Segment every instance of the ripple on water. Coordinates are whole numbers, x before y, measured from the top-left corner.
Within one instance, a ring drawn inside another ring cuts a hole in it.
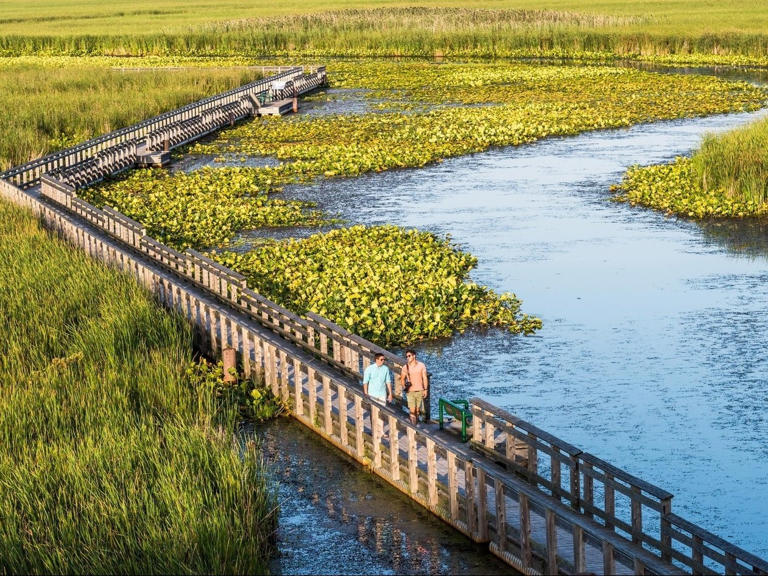
[[[765,489],[768,467],[765,447],[768,368],[764,346],[768,339],[768,225],[761,223],[692,222],[608,201],[610,188],[630,165],[664,162],[693,149],[704,132],[723,131],[764,114],[758,113],[672,121],[556,139],[453,159],[419,170],[399,170],[347,180],[334,179],[287,190],[289,196],[310,200],[354,223],[394,223],[447,235],[480,259],[473,278],[499,291],[514,291],[523,301],[523,311],[542,317],[545,328],[534,338],[514,337],[496,330],[475,331],[417,348],[434,376],[436,395],[458,397],[480,395],[556,435],[674,493],[675,511],[759,555],[768,556],[768,500],[753,497]]]
[[[279,419],[259,431],[269,470],[279,487],[280,511],[278,533],[278,554],[271,566],[273,572],[285,574],[440,574],[451,573],[474,574],[503,574],[509,571],[508,566],[421,508],[405,500],[400,493],[345,459],[298,423]]]

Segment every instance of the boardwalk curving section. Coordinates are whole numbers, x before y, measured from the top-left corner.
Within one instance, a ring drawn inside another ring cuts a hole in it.
[[[271,302],[247,286],[245,277],[192,250],[178,252],[148,236],[143,226],[109,207],[100,210],[77,197],[76,188],[51,167],[59,160],[42,159],[0,181],[0,194],[11,201],[29,208],[53,230],[94,257],[129,274],[155,294],[161,303],[188,318],[211,353],[220,354],[228,347],[236,351],[241,372],[247,377],[261,378],[269,389],[291,407],[292,415],[323,438],[476,542],[487,543],[489,550],[525,574],[582,573],[632,574],[707,573],[750,574],[768,572],[768,564],[677,516],[671,512],[672,495],[617,468],[476,397],[469,402],[473,416],[470,444],[461,443],[452,429],[440,431],[435,424],[413,427],[400,406],[380,406],[363,395],[359,381],[376,352],[384,352],[398,371],[404,360],[314,314],[301,317]],[[73,167],[89,158],[68,164]]]

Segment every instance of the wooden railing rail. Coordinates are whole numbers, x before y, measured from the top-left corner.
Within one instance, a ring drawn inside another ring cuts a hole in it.
[[[472,398],[469,402],[473,417],[472,434],[472,446],[485,452],[509,469],[523,475],[530,483],[559,498],[575,508],[579,508],[580,490],[580,477],[578,473],[578,457],[581,453],[580,449],[501,409],[479,398]]]
[[[671,512],[672,494],[571,445],[519,418],[478,398],[472,398],[470,402],[473,418],[473,431],[472,446],[488,454],[509,469],[525,477],[531,484],[559,498],[620,536],[636,544],[644,544],[665,560],[669,559],[669,535],[663,530],[662,518]],[[617,494],[626,501],[626,505],[616,507]]]
[[[668,514],[663,519],[662,531],[669,535],[669,545],[665,551],[674,563],[683,566],[693,574],[722,574],[745,575],[768,574],[768,562],[673,514]]]

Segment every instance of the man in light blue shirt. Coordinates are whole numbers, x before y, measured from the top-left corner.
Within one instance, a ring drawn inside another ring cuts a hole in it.
[[[382,353],[375,354],[375,363],[367,367],[364,373],[363,382],[364,393],[374,400],[382,404],[393,401],[392,390],[393,376],[391,371],[385,363],[385,357]]]

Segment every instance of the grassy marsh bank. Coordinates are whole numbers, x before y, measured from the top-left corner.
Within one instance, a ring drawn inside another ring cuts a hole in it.
[[[264,476],[260,454],[254,445],[234,446],[231,433],[239,416],[238,395],[216,385],[221,371],[193,359],[191,329],[178,317],[164,312],[133,280],[91,262],[86,255],[49,236],[29,214],[0,201],[0,307],[6,320],[0,335],[0,513],[0,573],[151,573],[262,572],[266,569],[275,522],[275,502]]]
[[[690,158],[681,157],[668,164],[631,168],[626,174],[621,184],[615,187],[616,199],[687,217],[703,218],[712,217],[765,217],[768,213],[768,120],[763,119],[747,126],[719,135],[709,135],[704,138],[701,145]]]

